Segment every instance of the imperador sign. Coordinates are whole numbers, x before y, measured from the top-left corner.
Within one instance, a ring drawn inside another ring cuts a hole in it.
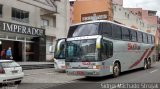
[[[45,31],[42,29],[33,27],[27,26],[16,24],[6,22],[0,21],[0,30],[3,31],[16,33],[29,35],[40,36],[44,36],[45,35]]]
[[[92,13],[82,14],[81,17],[81,22],[91,21],[96,20],[108,20],[108,11],[103,11],[105,12],[98,12]]]

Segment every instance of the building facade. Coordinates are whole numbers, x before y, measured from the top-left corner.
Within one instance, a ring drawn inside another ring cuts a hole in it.
[[[68,23],[69,19],[69,1],[67,0],[1,0],[0,3],[0,51],[3,49],[8,49],[8,47],[11,47],[12,49],[13,60],[18,61],[24,62],[29,61],[47,61],[53,59],[54,46],[56,42],[56,39],[63,37],[66,37],[68,26],[69,25],[65,23]]]
[[[72,19],[73,18],[72,22],[73,24],[81,22],[90,21],[94,19],[95,20],[105,19],[106,20],[111,20],[113,19],[112,8],[112,4],[111,0],[78,0],[74,1],[74,4],[72,5],[74,9],[73,11],[73,15]],[[72,2],[73,4],[73,1]]]

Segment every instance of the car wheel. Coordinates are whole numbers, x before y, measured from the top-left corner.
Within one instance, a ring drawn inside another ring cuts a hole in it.
[[[118,77],[120,74],[120,65],[117,63],[115,63],[113,67],[113,77]]]
[[[14,83],[19,85],[21,82],[21,80],[19,81],[14,81],[16,82]]]

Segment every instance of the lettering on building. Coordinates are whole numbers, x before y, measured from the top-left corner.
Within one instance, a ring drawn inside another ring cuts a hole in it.
[[[43,29],[33,27],[21,25],[10,23],[6,22],[2,22],[1,20],[0,25],[0,30],[3,31],[16,33],[29,35],[40,36],[44,36],[45,34]]]
[[[108,20],[109,19],[108,15],[108,11],[103,11],[105,12],[100,12],[92,13],[82,14],[81,17],[81,22],[91,21],[96,20]]]

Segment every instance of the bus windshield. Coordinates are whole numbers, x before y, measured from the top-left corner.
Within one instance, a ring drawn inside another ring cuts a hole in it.
[[[86,36],[94,35],[98,35],[99,31],[98,32],[99,24],[97,23],[94,23],[90,24],[85,24],[79,25],[71,26],[69,30],[68,37],[73,37]]]
[[[97,57],[96,50],[96,40],[94,39],[95,40],[91,39],[93,40],[83,40],[69,41],[67,42],[66,57],[66,62],[91,62],[96,61],[96,55]]]
[[[54,58],[59,59],[65,59],[65,41],[62,41],[60,44],[59,49],[58,51],[58,47],[57,47],[59,42],[62,40],[60,40],[58,41],[57,42],[55,49]]]

